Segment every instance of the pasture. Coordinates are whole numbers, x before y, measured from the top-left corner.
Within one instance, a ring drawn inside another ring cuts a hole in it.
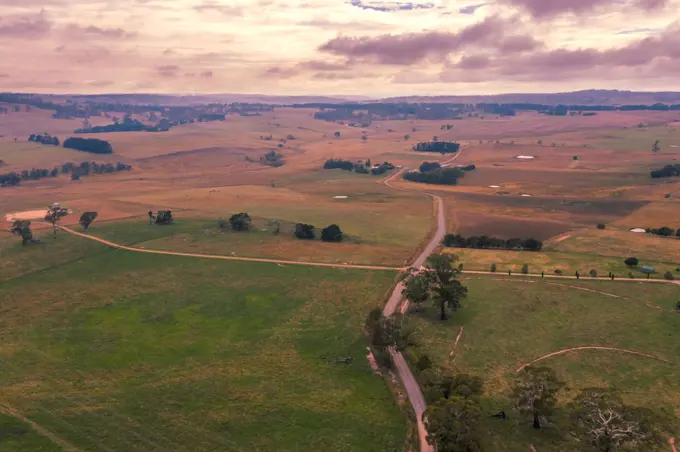
[[[407,423],[381,378],[373,375],[366,360],[361,326],[366,312],[381,303],[395,276],[393,272],[369,272],[192,259],[139,254],[107,249],[73,252],[65,235],[57,239],[72,254],[43,267],[3,282],[0,288],[3,317],[3,342],[0,348],[3,393],[2,402],[67,442],[86,450],[179,450],[191,445],[191,450],[397,450],[403,446]],[[11,420],[4,424],[2,447],[16,446],[13,450],[52,450],[31,433],[5,441],[6,431],[22,428]],[[334,363],[337,357],[353,357],[350,365]],[[51,249],[55,256],[65,248]]]
[[[676,378],[680,345],[676,332],[680,326],[680,316],[672,311],[677,299],[677,286],[575,281],[566,282],[507,280],[499,277],[463,277],[463,282],[470,290],[461,310],[444,323],[438,320],[436,308],[428,307],[422,312],[412,312],[409,321],[416,329],[417,346],[409,352],[413,357],[426,353],[435,364],[453,373],[469,373],[485,379],[485,394],[482,400],[483,409],[490,414],[504,409],[511,416],[508,422],[486,417],[484,427],[492,444],[492,450],[505,451],[526,450],[531,443],[540,451],[580,451],[568,434],[569,416],[565,408],[557,408],[551,427],[540,431],[532,430],[530,421],[522,420],[512,408],[509,392],[516,371],[520,366],[544,355],[566,348],[584,346],[606,346],[632,350],[670,360],[672,364],[643,357],[598,350],[579,351],[546,359],[540,363],[553,368],[568,385],[560,397],[560,405],[566,404],[582,389],[590,387],[617,388],[630,405],[650,408],[667,418],[680,415],[680,384]],[[464,330],[455,351],[453,345],[462,326]]]

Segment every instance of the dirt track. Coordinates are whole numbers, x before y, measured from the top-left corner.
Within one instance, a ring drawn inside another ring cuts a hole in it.
[[[0,412],[20,420],[29,425],[39,434],[47,438],[67,452],[80,452],[80,449],[65,441],[58,437],[50,431],[38,424],[22,415],[19,411],[9,406],[2,404],[4,405],[0,405]]]
[[[653,355],[630,350],[611,347],[595,346],[585,346],[581,347],[577,347],[565,349],[545,355],[521,366],[517,369],[517,373],[535,363],[550,357],[568,353],[573,351],[590,350],[597,350],[612,351],[646,357],[670,364],[674,364],[670,361]]]

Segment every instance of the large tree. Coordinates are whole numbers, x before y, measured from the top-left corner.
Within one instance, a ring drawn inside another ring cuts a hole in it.
[[[84,212],[81,216],[79,222],[83,227],[86,233],[89,227],[96,218],[98,216],[98,212]]]
[[[551,414],[557,402],[557,393],[564,387],[564,383],[559,379],[553,369],[546,367],[537,367],[529,366],[522,370],[515,381],[513,389],[513,393],[515,404],[520,413],[524,415],[530,415],[533,419],[533,427],[537,429],[541,429],[541,418]]]
[[[294,234],[298,239],[313,240],[316,236],[315,231],[315,227],[309,224],[297,223],[295,227]]]
[[[478,452],[483,450],[483,439],[480,427],[482,412],[477,403],[473,400],[460,397],[455,397],[448,399],[442,399],[429,407],[423,414],[423,420],[427,433],[427,442],[434,446],[438,452]]]
[[[53,230],[54,238],[56,239],[57,228],[57,224],[60,220],[60,219],[69,214],[68,208],[61,207],[58,203],[56,203],[48,207],[44,220],[50,222],[53,226]]]
[[[601,452],[611,452],[619,450],[654,450],[653,445],[661,442],[660,436],[652,425],[649,413],[644,410],[627,407],[616,392],[599,389],[586,389],[577,398],[575,402],[574,419],[578,427],[578,435],[582,442]]]
[[[421,274],[415,274],[406,280],[402,295],[410,302],[416,305],[417,308],[420,308],[421,303],[427,302],[430,297],[430,283],[427,277]]]
[[[339,226],[335,224],[332,224],[322,230],[321,239],[327,242],[343,242],[343,233]]]
[[[435,304],[440,308],[440,320],[447,320],[447,308],[456,311],[459,309],[461,301],[467,294],[467,288],[461,284],[457,277],[457,271],[452,267],[456,260],[455,256],[445,255],[432,255],[427,259],[423,273],[430,283],[431,291],[431,298]]]
[[[36,242],[33,238],[33,234],[30,228],[31,222],[30,220],[15,220],[10,230],[12,234],[22,237],[22,246],[29,242]]]
[[[250,216],[246,213],[238,213],[232,215],[229,220],[231,226],[234,231],[244,231],[249,229],[252,220]]]

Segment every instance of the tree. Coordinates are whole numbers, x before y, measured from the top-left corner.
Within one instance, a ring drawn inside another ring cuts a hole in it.
[[[497,267],[495,263],[491,264],[490,268],[490,272],[495,273],[497,269]]]
[[[666,271],[664,274],[664,279],[671,281],[675,280],[675,277],[671,271]]]
[[[57,202],[51,206],[48,206],[46,215],[45,215],[44,219],[49,222],[53,225],[53,229],[54,237],[56,240],[57,224],[61,218],[69,214],[68,209],[61,207]]]
[[[231,223],[232,230],[237,231],[244,231],[248,230],[252,221],[251,217],[246,213],[238,213],[232,215],[229,220],[230,225]]]
[[[91,224],[96,218],[99,214],[96,212],[84,212],[81,216],[79,222],[83,227],[86,233],[88,229]]]
[[[600,230],[604,230],[606,227],[604,223],[599,223],[597,226],[598,229]]]
[[[652,152],[656,152],[655,153],[660,151],[660,142],[659,140],[655,140],[652,147]]]
[[[598,275],[597,271],[595,269],[591,269],[589,273],[591,277],[596,278]]]
[[[640,263],[639,262],[638,258],[634,257],[630,257],[626,259],[625,259],[624,263],[629,267],[631,267],[631,268],[636,266]]]
[[[418,309],[420,309],[420,305],[428,300],[430,296],[430,281],[425,275],[417,274],[407,279],[402,295],[410,302],[415,304]]]
[[[271,229],[273,235],[277,235],[280,233],[280,229],[281,225],[279,220],[275,219],[271,221],[270,226],[270,231]]]
[[[298,239],[313,240],[316,236],[314,231],[315,227],[309,224],[297,223],[295,226],[294,234]]]
[[[431,406],[423,413],[423,420],[427,433],[427,442],[434,446],[438,452],[481,452],[484,448],[480,426],[482,411],[475,401],[459,397],[449,399],[443,399]]]
[[[446,312],[447,308],[457,311],[459,309],[461,300],[467,295],[467,288],[461,284],[457,277],[457,272],[453,269],[453,265],[456,261],[455,257],[447,255],[432,255],[427,259],[423,273],[430,282],[431,292],[431,298],[435,304],[439,306],[441,320],[447,320],[447,316]]]
[[[578,427],[577,434],[581,441],[591,446],[597,451],[610,452],[624,448],[628,450],[652,450],[654,445],[661,442],[660,436],[653,428],[648,413],[643,410],[626,407],[617,393],[600,389],[585,389],[577,398],[575,402],[574,421]]]
[[[533,416],[533,427],[537,429],[541,428],[541,418],[550,415],[556,404],[557,400],[556,395],[563,388],[564,384],[557,376],[554,370],[546,367],[536,367],[530,366],[523,369],[518,376],[515,381],[513,389],[513,397],[517,408],[521,414]]]
[[[343,234],[339,226],[335,224],[332,224],[322,230],[321,239],[326,242],[343,242]]]
[[[174,220],[172,213],[170,210],[159,210],[156,215],[155,219],[155,223],[161,225],[166,225],[171,224]]]
[[[29,242],[36,242],[33,238],[33,234],[30,228],[31,222],[30,220],[15,220],[10,230],[13,235],[20,236],[22,239],[22,246]]]
[[[338,138],[339,136],[340,138],[341,134],[339,131],[335,131],[337,132],[334,132],[334,137]]]
[[[483,379],[475,375],[463,374],[456,374],[453,378],[450,388],[450,394],[464,398],[471,398],[481,396],[484,391],[484,383]]]
[[[404,134],[404,141],[408,141],[410,139],[410,135],[406,134],[405,136]]]
[[[526,263],[522,265],[521,272],[523,274],[527,274],[529,273],[529,269],[528,264],[526,264]]]
[[[366,142],[365,141],[367,140],[367,136],[366,135],[362,135],[361,137],[362,141]]]

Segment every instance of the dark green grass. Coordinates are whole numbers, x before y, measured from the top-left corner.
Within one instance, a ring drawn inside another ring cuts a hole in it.
[[[234,262],[218,262],[111,250],[2,283],[0,290],[3,326],[0,362],[3,401],[66,440],[87,450],[362,450],[373,451],[400,450],[405,440],[406,422],[381,378],[372,374],[367,363],[361,329],[366,313],[379,302],[393,282],[394,273],[310,268]],[[350,366],[329,364],[326,359],[351,355],[355,361]]]
[[[484,277],[463,279],[470,291],[462,309],[446,322],[439,322],[434,308],[413,315],[410,320],[417,326],[420,343],[415,352],[428,354],[434,362],[454,372],[472,373],[486,380],[486,396],[483,403],[489,414],[504,409],[511,413],[511,421],[504,422],[490,419],[486,425],[494,450],[504,451],[527,450],[529,444],[534,444],[539,451],[574,451],[579,450],[569,438],[568,412],[560,408],[554,417],[555,427],[536,432],[511,409],[510,389],[518,367],[541,356],[566,348],[582,346],[607,346],[635,350],[670,360],[674,365],[646,358],[606,351],[581,351],[545,359],[541,364],[554,368],[567,385],[567,389],[560,397],[564,405],[585,387],[613,387],[618,389],[629,404],[651,408],[670,416],[680,405],[680,383],[677,378],[680,349],[680,316],[670,310],[680,294],[677,286],[652,284],[570,281],[557,281],[561,283],[626,297],[621,299],[541,282],[526,283],[521,280],[503,281],[500,274],[496,279]],[[461,325],[464,331],[453,361],[450,354]],[[652,303],[662,306],[661,311],[645,304]]]

